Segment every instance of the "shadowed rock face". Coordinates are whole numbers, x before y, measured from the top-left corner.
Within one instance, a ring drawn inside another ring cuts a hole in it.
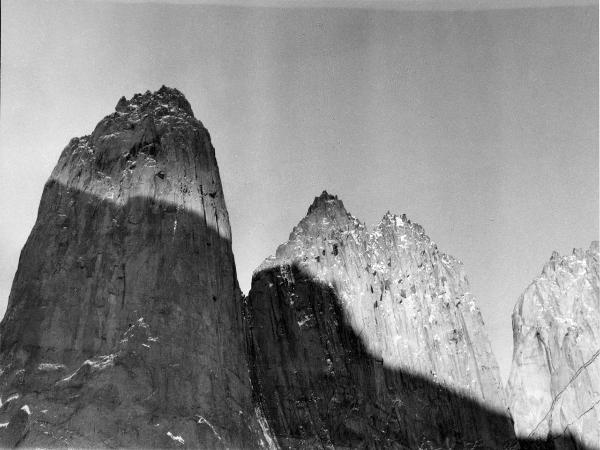
[[[30,413],[20,435],[13,430],[4,442],[10,445],[16,439],[26,446],[125,446],[258,447],[264,439],[252,405],[242,321],[242,305],[231,248],[230,228],[215,156],[208,132],[193,115],[189,104],[179,91],[163,87],[158,91],[120,100],[114,113],[104,118],[91,135],[73,139],[66,148],[44,189],[36,224],[23,250],[5,316],[0,326],[2,419],[12,424],[23,415],[21,408],[27,405]]]
[[[599,251],[597,240],[587,250],[575,249],[571,255],[562,257],[555,252],[545,266],[541,275],[534,280],[524,292],[517,303],[513,315],[514,351],[512,368],[508,386],[511,411],[515,421],[517,436],[549,441],[549,448],[563,449],[580,448],[600,449],[600,300]]]
[[[90,136],[73,139],[66,148],[44,189],[36,223],[23,250],[0,331],[0,447],[127,447],[258,448],[262,447],[465,448],[511,448],[517,446],[494,360],[480,314],[459,261],[438,251],[419,225],[388,213],[371,232],[345,210],[341,201],[323,192],[284,244],[257,269],[245,307],[237,284],[227,212],[211,139],[180,91],[164,88],[118,101],[116,112],[104,118]],[[598,345],[598,245],[563,260],[555,256],[531,292],[527,291],[515,312],[516,348],[510,393],[520,435],[537,417],[526,408],[549,404],[549,414],[519,441],[524,448],[596,448],[596,406],[582,410],[598,391]],[[565,427],[555,440],[557,422]]]
[[[280,444],[285,447],[306,446],[424,448],[504,448],[516,445],[512,424],[507,414],[498,368],[483,328],[483,322],[459,261],[438,251],[419,225],[411,223],[407,218],[386,214],[372,232],[346,211],[341,201],[325,192],[310,207],[307,215],[294,229],[288,241],[277,249],[276,256],[266,260],[255,272],[247,304],[250,326],[252,373],[257,401],[261,403]]]

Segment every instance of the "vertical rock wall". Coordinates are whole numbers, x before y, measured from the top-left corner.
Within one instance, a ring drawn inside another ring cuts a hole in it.
[[[260,445],[260,435],[252,404],[243,332],[241,292],[238,287],[231,247],[231,233],[215,155],[207,130],[194,118],[190,105],[179,91],[163,87],[158,91],[120,99],[115,112],[101,120],[91,135],[73,139],[64,150],[44,190],[36,223],[21,255],[5,317],[0,326],[0,344],[2,371],[0,392],[4,403],[0,410],[7,421],[25,404],[31,411],[30,429],[23,439],[26,445],[202,447],[243,447]]]
[[[501,448],[515,445],[512,424],[508,416],[498,368],[483,327],[483,322],[459,261],[438,251],[419,225],[388,213],[371,232],[346,211],[342,202],[324,192],[310,207],[307,215],[294,229],[288,241],[277,249],[276,256],[268,259],[255,271],[248,301],[253,367],[253,384],[281,446],[293,448],[308,446],[326,447],[463,448]]]
[[[229,222],[214,151],[209,135],[179,91],[165,88],[118,101],[115,113],[103,118],[91,135],[73,139],[66,148],[44,189],[36,223],[23,250],[0,331],[0,446],[77,447],[310,448],[517,448],[498,369],[480,313],[459,260],[440,252],[420,226],[388,212],[372,231],[347,212],[340,200],[323,192],[277,252],[256,270],[245,309],[236,279]],[[568,258],[555,255],[519,300],[514,313],[515,352],[509,385],[511,409],[522,446],[589,449],[600,448],[600,342],[598,242],[585,251],[576,250]]]
[[[513,314],[514,351],[511,373],[508,385],[511,412],[514,418],[517,435],[524,440],[547,441],[549,448],[564,449],[600,449],[600,303],[599,248],[596,240],[588,250],[575,249],[571,255],[561,257],[555,252],[540,274],[526,289],[515,306]]]

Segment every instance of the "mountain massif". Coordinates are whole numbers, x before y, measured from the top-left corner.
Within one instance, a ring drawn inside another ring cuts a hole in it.
[[[480,313],[459,261],[441,252],[417,223],[388,213],[372,231],[346,211],[340,200],[323,192],[310,207],[307,215],[294,229],[288,241],[279,247],[274,258],[267,259],[254,274],[248,301],[254,383],[277,439],[288,448],[337,447],[468,448],[475,446],[490,448],[506,448],[515,444],[497,364],[484,329]]]
[[[571,255],[561,257],[556,251],[545,265],[542,272],[526,289],[516,304],[513,315],[514,351],[512,367],[508,387],[511,411],[514,419],[516,432],[520,438],[547,441],[554,449],[600,448],[600,285],[599,262],[600,258],[598,241],[594,241],[588,250],[575,249]]]
[[[440,251],[420,225],[388,212],[372,230],[346,211],[341,200],[323,191],[285,242],[255,270],[247,298],[239,290],[231,242],[231,232],[212,139],[181,92],[164,86],[159,90],[120,99],[113,113],[102,119],[90,135],[73,139],[64,150],[43,192],[36,223],[21,254],[5,317],[0,324],[0,447],[285,449],[308,448],[481,449],[552,448],[600,449],[598,400],[600,390],[598,244],[563,259],[556,255],[520,299],[514,312],[515,352],[508,393],[502,384],[480,312],[459,260]]]
[[[3,432],[4,445],[89,447],[93,446],[122,447],[215,446],[252,447],[264,440],[251,397],[242,320],[242,295],[238,287],[232,251],[230,227],[213,146],[206,128],[194,118],[190,105],[179,91],[163,87],[158,91],[120,99],[115,112],[103,119],[89,136],[74,139],[67,145],[44,189],[35,225],[21,255],[6,314],[0,326],[1,396],[0,420],[8,424]],[[22,427],[18,421],[24,409],[31,415]]]

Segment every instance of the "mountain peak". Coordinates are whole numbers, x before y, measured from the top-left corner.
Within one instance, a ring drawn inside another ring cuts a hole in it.
[[[124,164],[136,158],[139,153],[154,159],[168,147],[172,154],[167,160],[175,164],[185,165],[185,160],[176,155],[180,151],[173,146],[165,146],[167,136],[173,133],[181,133],[184,129],[192,133],[200,133],[207,143],[210,143],[210,136],[200,121],[195,118],[190,104],[179,90],[163,86],[155,92],[136,93],[129,99],[122,96],[115,107],[116,111],[104,117],[96,126],[90,136],[73,141],[68,151],[80,159],[93,162],[97,170],[108,174],[125,170]],[[116,160],[121,160],[121,164],[115,164]],[[155,164],[148,159],[148,164]]]
[[[0,324],[0,382],[2,386],[0,447],[31,446],[169,448],[178,443],[194,448],[259,448],[264,437],[252,401],[239,290],[231,244],[230,226],[215,153],[208,131],[193,117],[191,107],[181,92],[164,86],[158,90],[120,99],[115,111],[101,119],[91,135],[72,140],[64,150],[43,192],[38,217],[21,257],[9,299],[5,318]],[[210,420],[190,427],[191,411],[205,414]],[[186,383],[187,377],[211,384],[212,376],[219,382],[207,389]],[[42,407],[52,412],[52,423],[37,421]],[[91,419],[102,422],[101,428],[86,426]],[[186,311],[189,321],[178,320],[179,311]]]
[[[289,240],[278,247],[274,257],[267,258],[253,274],[252,285],[246,304],[248,317],[252,320],[250,346],[252,383],[278,438],[289,439],[288,429],[302,430],[302,440],[284,442],[319,442],[326,435],[329,446],[337,448],[384,447],[391,442],[403,448],[417,448],[426,439],[436,448],[452,446],[456,436],[488,448],[510,447],[514,437],[509,417],[494,413],[493,425],[484,430],[462,411],[475,401],[486,400],[486,405],[500,412],[505,410],[505,399],[499,373],[476,302],[471,293],[462,265],[455,259],[440,252],[418,225],[387,211],[380,223],[370,230],[347,212],[339,198],[324,191],[313,201],[308,213],[292,231]],[[444,396],[444,408],[439,410],[438,399],[440,385],[459,393],[454,401]],[[407,430],[404,424],[412,418],[415,410],[400,405],[417,405],[426,415]],[[278,396],[271,395],[263,386],[278,386]],[[326,400],[313,409],[314,398]],[[336,393],[335,401],[328,401],[332,392]],[[352,430],[346,429],[343,424],[351,422]],[[373,428],[372,423],[389,425]],[[297,414],[299,405],[306,414]]]
[[[193,112],[191,106],[182,92],[175,88],[171,88],[164,85],[157,91],[151,93],[148,89],[144,94],[136,93],[131,99],[127,100],[123,95],[115,107],[115,111],[122,113],[137,109],[155,109],[161,106],[169,108],[177,108],[192,116]]]
[[[325,189],[319,196],[315,198],[308,210],[307,215],[309,215],[317,210],[330,208],[331,209],[336,209],[346,213],[346,211],[342,201],[338,199],[337,195],[333,195],[329,194]]]
[[[513,311],[513,336],[514,348],[512,366],[507,388],[510,398],[510,409],[514,420],[517,435],[542,442],[552,438],[557,448],[568,448],[567,442],[581,442],[581,448],[594,448],[600,440],[600,432],[597,426],[600,421],[600,409],[594,407],[595,398],[593,394],[600,383],[600,370],[585,370],[586,376],[577,378],[580,372],[590,366],[599,355],[600,339],[598,332],[600,321],[600,309],[598,301],[599,270],[597,241],[592,241],[589,250],[574,248],[571,254],[562,256],[556,250],[545,264],[541,275],[537,276],[521,295]],[[578,427],[570,427],[577,422]]]

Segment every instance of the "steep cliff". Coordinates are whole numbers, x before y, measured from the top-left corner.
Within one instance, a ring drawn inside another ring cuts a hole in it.
[[[439,251],[420,226],[407,219],[387,213],[371,232],[347,211],[340,200],[324,192],[309,208],[307,216],[295,227],[287,241],[255,271],[247,304],[252,375],[256,401],[261,404],[280,446],[292,448],[302,447],[487,448],[503,448],[515,445],[512,423],[506,413],[505,399],[497,365],[484,330],[482,318],[459,261]]]
[[[596,240],[588,250],[574,249],[572,255],[561,257],[555,251],[541,274],[526,289],[516,304],[513,315],[514,351],[512,367],[508,386],[511,411],[515,421],[515,429],[519,437],[546,440],[556,449],[580,448],[600,449],[600,303],[599,248]]]
[[[2,445],[50,446],[223,447],[255,447],[265,442],[252,404],[243,328],[241,295],[236,278],[229,223],[213,146],[206,128],[194,117],[189,103],[179,91],[166,87],[118,101],[115,112],[101,120],[91,135],[73,139],[65,148],[43,192],[36,223],[21,255],[6,314],[0,326],[0,422]]]

